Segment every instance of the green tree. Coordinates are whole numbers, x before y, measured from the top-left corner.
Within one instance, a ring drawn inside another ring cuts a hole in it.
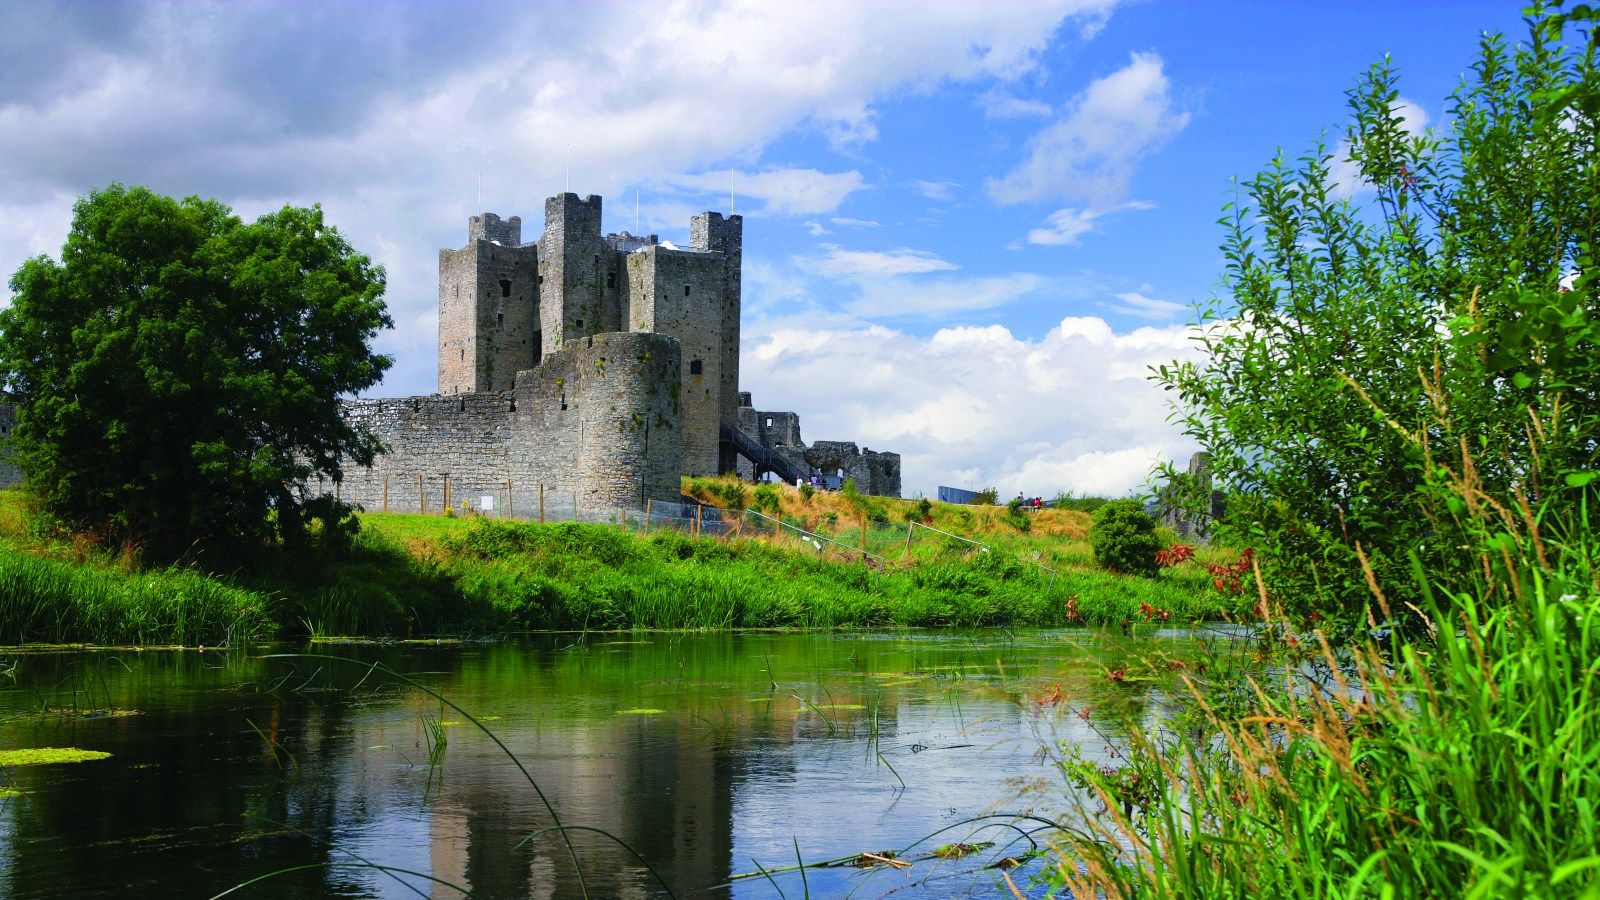
[[[59,263],[42,256],[26,261],[11,279],[12,306],[0,314],[0,371],[17,413],[11,451],[34,495],[67,524],[139,543],[151,554],[170,559],[198,549],[252,546],[276,536],[297,541],[312,515],[337,522],[337,503],[309,485],[313,476],[338,480],[346,463],[369,464],[381,446],[342,418],[338,396],[374,385],[392,362],[369,347],[374,334],[391,323],[382,300],[384,273],[324,221],[321,209],[287,207],[246,224],[221,203],[192,197],[178,201],[141,188],[113,185],[80,199]]]
[[[1158,575],[1160,569],[1155,557],[1161,546],[1154,519],[1146,513],[1138,501],[1131,499],[1109,501],[1095,510],[1089,536],[1090,543],[1097,562],[1105,568],[1122,573],[1152,576]]]
[[[1202,314],[1204,360],[1162,367],[1156,378],[1177,395],[1185,429],[1213,454],[1213,470],[1230,497],[1222,537],[1261,548],[1269,585],[1283,601],[1362,623],[1370,599],[1367,565],[1397,618],[1418,595],[1411,556],[1436,577],[1465,576],[1482,567],[1484,510],[1516,519],[1577,508],[1590,488],[1600,428],[1600,334],[1596,330],[1594,248],[1600,221],[1600,106],[1594,42],[1562,40],[1563,18],[1535,9],[1527,41],[1511,46],[1497,34],[1482,38],[1477,61],[1452,97],[1442,132],[1417,134],[1400,113],[1397,69],[1388,59],[1374,66],[1348,94],[1352,118],[1337,154],[1320,145],[1294,162],[1280,156],[1244,187],[1225,215],[1226,288]],[[1361,186],[1337,182],[1331,172],[1341,156],[1358,170]]]

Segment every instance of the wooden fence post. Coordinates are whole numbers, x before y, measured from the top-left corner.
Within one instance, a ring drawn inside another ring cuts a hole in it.
[[[425,476],[419,473],[418,477],[419,495],[419,514],[426,514],[425,489]]]
[[[867,552],[866,527],[866,515],[864,511],[859,514],[860,532],[860,550],[865,558]]]
[[[696,508],[695,525],[695,529],[694,533],[697,538],[702,535],[702,505],[697,503]]]
[[[908,531],[903,555],[903,559],[909,559],[909,552],[911,548],[912,537],[916,523],[908,521],[907,525]]]
[[[389,484],[389,476],[386,475],[384,479],[382,506],[382,511],[386,513],[388,510]]]
[[[513,488],[511,479],[507,479],[506,483],[507,497],[506,518],[514,518],[514,508],[512,496],[512,492]]]
[[[539,523],[544,524],[546,520],[545,513],[545,485],[541,482],[539,485]]]
[[[647,498],[645,510],[644,534],[648,535],[650,529],[653,499]]]
[[[449,474],[444,472],[443,479],[442,513],[449,514],[452,508],[451,503]]]

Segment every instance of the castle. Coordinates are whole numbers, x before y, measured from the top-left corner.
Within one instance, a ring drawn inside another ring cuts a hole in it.
[[[705,212],[691,217],[689,247],[682,250],[651,235],[602,234],[600,197],[566,193],[546,200],[544,232],[535,242],[522,243],[521,217],[471,216],[464,248],[439,252],[438,394],[426,396],[347,401],[346,417],[376,434],[388,449],[371,467],[344,472],[340,497],[370,509],[425,510],[486,498],[527,514],[549,494],[590,510],[638,509],[651,500],[679,500],[680,476],[736,472],[753,479],[770,472],[787,481],[818,475],[853,479],[864,493],[900,496],[900,456],[841,442],[801,443],[797,415],[756,410],[739,386],[742,243],[742,216]]]

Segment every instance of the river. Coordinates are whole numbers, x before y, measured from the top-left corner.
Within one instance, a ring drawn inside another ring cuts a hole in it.
[[[580,896],[579,870],[592,897],[698,897],[966,896],[1006,890],[991,862],[1027,851],[1030,820],[973,817],[1024,812],[1059,817],[1071,804],[1043,749],[1065,740],[1102,759],[1119,723],[1143,715],[1162,696],[1155,684],[1110,676],[1147,651],[1194,658],[1204,643],[1178,631],[1131,638],[1082,630],[937,632],[555,634],[498,644],[324,645],[230,651],[117,650],[0,654],[0,748],[73,747],[111,753],[105,760],[5,769],[16,795],[0,800],[0,897],[125,896],[209,897],[254,878],[282,872],[235,893],[241,897],[456,897],[463,888],[482,898]],[[735,874],[905,848],[916,860],[940,844],[994,844],[959,860],[921,859],[907,868],[812,868],[732,881]],[[528,773],[464,714],[441,703],[424,686],[459,706],[500,739]],[[531,778],[564,824],[605,831],[569,830],[564,844]]]

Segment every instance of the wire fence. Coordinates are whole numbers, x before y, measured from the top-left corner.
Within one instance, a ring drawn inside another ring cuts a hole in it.
[[[373,497],[357,491],[341,498],[370,511],[405,512],[541,522],[573,522],[612,525],[643,534],[668,529],[691,536],[756,538],[821,554],[852,556],[887,566],[910,563],[917,555],[946,552],[962,555],[990,554],[994,548],[977,540],[916,521],[897,523],[862,516],[853,520],[831,512],[805,521],[754,509],[731,512],[686,498],[680,501],[648,500],[641,506],[598,503],[571,490],[557,490],[540,483],[520,486],[511,481],[463,483],[423,476],[397,476],[366,488]],[[1038,551],[1018,558],[1048,575],[1051,589],[1062,572],[1043,562]],[[938,542],[930,551],[928,542]]]

